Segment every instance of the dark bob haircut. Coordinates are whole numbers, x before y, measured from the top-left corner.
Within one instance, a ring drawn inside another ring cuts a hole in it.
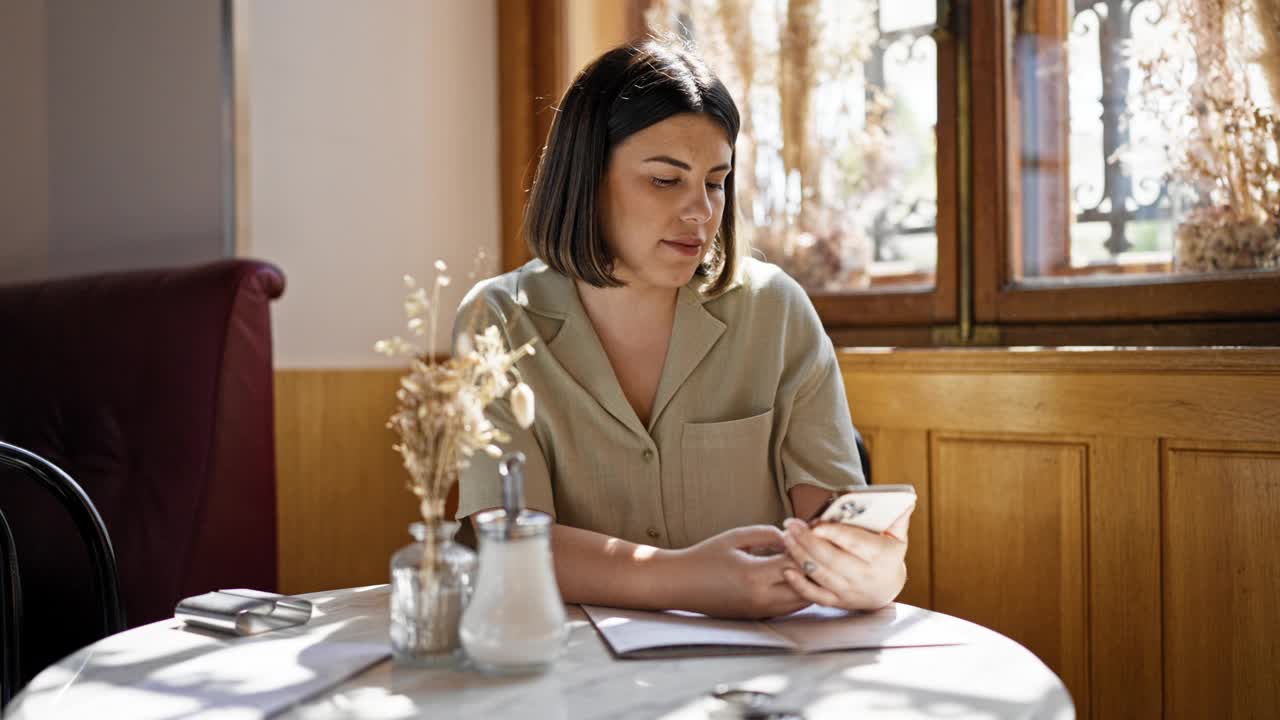
[[[725,86],[694,53],[671,43],[651,40],[636,44],[626,44],[606,52],[580,72],[563,97],[549,133],[524,215],[524,234],[534,255],[555,271],[597,287],[617,287],[624,284],[613,274],[613,259],[601,228],[598,197],[613,149],[632,134],[680,113],[704,113],[724,127],[731,148],[735,145],[740,125],[739,111]],[[724,182],[725,202],[723,217],[708,259],[697,272],[709,280],[703,291],[713,295],[725,290],[736,275],[738,251],[735,241],[734,171],[732,167]]]

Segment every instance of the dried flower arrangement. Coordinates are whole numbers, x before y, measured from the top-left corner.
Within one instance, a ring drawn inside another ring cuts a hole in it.
[[[1173,179],[1197,193],[1198,201],[1175,230],[1175,268],[1183,272],[1275,268],[1280,262],[1280,0],[1178,0],[1176,9],[1183,20],[1172,41],[1155,48],[1152,56],[1138,59],[1143,75],[1142,102],[1163,120],[1172,140]],[[1272,97],[1270,105],[1262,102],[1249,82],[1249,65],[1257,65]]]
[[[408,292],[404,304],[410,334],[429,338],[426,349],[399,336],[377,342],[374,350],[390,357],[409,357],[409,373],[402,378],[397,392],[398,408],[386,424],[400,439],[392,448],[400,453],[409,476],[408,489],[420,499],[420,512],[430,530],[444,521],[446,497],[476,450],[496,458],[502,454],[498,445],[511,439],[485,416],[486,407],[509,392],[513,415],[522,428],[533,424],[535,395],[522,381],[516,363],[535,352],[531,341],[514,350],[508,350],[498,328],[493,325],[476,334],[465,333],[459,337],[458,352],[445,360],[436,359],[433,348],[441,289],[451,284],[444,261],[435,262],[437,274],[430,293],[410,276],[403,278]],[[434,532],[427,532],[423,556],[423,575],[431,574],[439,560]]]

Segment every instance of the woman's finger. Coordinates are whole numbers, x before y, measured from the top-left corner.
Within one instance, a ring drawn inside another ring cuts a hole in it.
[[[885,532],[885,534],[901,542],[906,543],[908,539],[909,525],[914,506],[902,514]]]
[[[782,532],[775,527],[768,525],[755,525],[733,529],[729,534],[734,547],[740,550],[747,551],[762,548],[781,548],[783,544]]]
[[[801,573],[793,569],[784,570],[784,577],[792,589],[803,598],[813,603],[829,607],[840,607],[839,597],[831,591],[816,584]]]
[[[766,557],[752,558],[751,561],[760,571],[771,575],[776,578],[781,577],[781,573],[785,570],[789,568],[793,569],[798,568],[798,564],[794,559],[784,552]]]
[[[836,547],[825,540],[812,535],[807,528],[798,527],[796,523],[788,523],[788,528],[784,535],[788,553],[794,561],[800,565],[802,573],[818,584],[829,590],[840,592],[848,588],[850,581],[848,575],[854,568],[850,567],[851,558]]]
[[[898,545],[905,545],[896,539],[876,534],[864,529],[839,523],[823,523],[812,529],[812,534],[826,541],[866,563],[873,564],[883,553],[895,550]]]
[[[814,560],[820,564],[829,566],[839,564],[843,560],[847,559],[839,548],[820,536],[815,536],[813,532],[804,522],[792,519],[785,521],[786,530],[781,534],[785,543],[792,543],[787,545],[788,549],[797,545]]]

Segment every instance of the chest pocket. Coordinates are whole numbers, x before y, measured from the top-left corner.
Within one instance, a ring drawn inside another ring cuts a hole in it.
[[[783,509],[771,468],[770,455],[773,410],[750,417],[717,423],[684,423],[682,437],[682,473],[685,533],[691,544],[728,529],[753,524],[775,524],[783,517]]]

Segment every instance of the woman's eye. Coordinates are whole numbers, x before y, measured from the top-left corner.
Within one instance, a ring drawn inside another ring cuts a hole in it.
[[[658,187],[669,187],[673,186],[679,182],[679,178],[668,178],[652,177],[652,183]]]
[[[724,191],[724,183],[707,183],[708,188],[714,191]]]

